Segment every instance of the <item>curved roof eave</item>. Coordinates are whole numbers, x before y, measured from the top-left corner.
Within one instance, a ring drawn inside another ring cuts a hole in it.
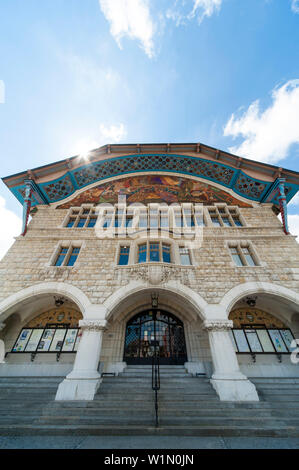
[[[68,158],[54,163],[13,175],[2,178],[5,184],[20,202],[24,203],[26,181],[31,179],[33,190],[33,196],[32,205],[56,203],[70,197],[78,191],[97,182],[104,182],[108,178],[126,175],[141,172],[166,172],[198,177],[221,185],[225,188],[233,191],[237,195],[250,201],[272,203],[278,206],[277,191],[279,181],[284,180],[287,203],[291,200],[299,189],[299,173],[297,172],[239,157],[202,144],[125,144],[107,145],[94,150],[89,153],[88,162],[79,156]]]

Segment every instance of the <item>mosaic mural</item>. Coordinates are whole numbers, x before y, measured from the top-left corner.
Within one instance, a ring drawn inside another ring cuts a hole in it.
[[[229,205],[237,205],[240,207],[251,207],[250,205],[235,198],[226,192],[210,185],[189,179],[180,177],[152,175],[146,175],[144,176],[135,176],[117,180],[99,185],[91,189],[85,191],[67,203],[63,204],[58,208],[65,209],[75,206],[80,206],[84,203],[91,203],[95,204],[104,203],[117,203],[119,195],[126,195],[128,204],[139,202],[143,203],[158,202],[165,202],[169,204],[177,202],[188,202],[208,204],[219,203],[226,203]]]
[[[230,313],[229,319],[233,321],[234,328],[242,328],[243,325],[249,325],[251,324],[264,326],[267,328],[286,328],[285,324],[277,318],[270,314],[259,309],[253,308],[238,308]]]

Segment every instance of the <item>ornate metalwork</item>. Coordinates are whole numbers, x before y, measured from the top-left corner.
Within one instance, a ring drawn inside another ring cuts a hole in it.
[[[126,330],[124,354],[124,360],[129,364],[151,364],[153,356],[159,356],[161,364],[184,364],[187,360],[186,345],[185,340],[183,323],[173,315],[163,310],[157,309],[151,309],[134,316],[127,324]]]

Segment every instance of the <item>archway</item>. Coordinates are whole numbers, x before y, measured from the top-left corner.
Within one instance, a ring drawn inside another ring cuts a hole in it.
[[[150,309],[137,314],[127,322],[126,329],[124,351],[124,361],[128,364],[151,364],[154,354],[158,355],[161,364],[166,364],[170,365],[179,364],[184,364],[187,360],[186,346],[183,322],[174,315],[164,310],[156,309]]]

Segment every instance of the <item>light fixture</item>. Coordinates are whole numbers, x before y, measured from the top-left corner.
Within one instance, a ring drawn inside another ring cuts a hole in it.
[[[255,307],[256,305],[257,296],[250,296],[246,297],[245,301],[248,305],[250,307]]]
[[[152,308],[158,308],[158,297],[159,297],[158,293],[154,292],[151,294]]]
[[[57,308],[61,307],[64,303],[65,302],[63,298],[59,297],[54,297],[55,305]]]

